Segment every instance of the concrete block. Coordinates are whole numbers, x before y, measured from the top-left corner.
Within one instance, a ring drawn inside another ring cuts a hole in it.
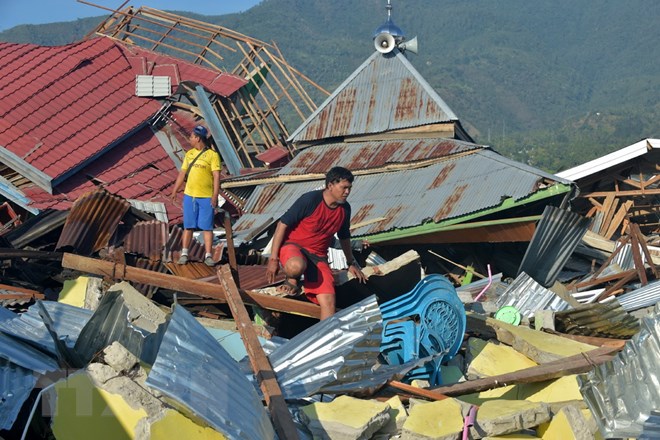
[[[535,312],[534,329],[539,330],[544,329],[555,330],[555,312],[552,310],[539,310]]]
[[[166,313],[161,310],[155,303],[145,297],[128,282],[124,281],[115,284],[108,289],[108,292],[117,291],[121,292],[123,299],[130,311],[128,321],[137,326],[151,332],[156,332],[161,324],[165,323],[166,319]]]
[[[577,375],[569,375],[550,381],[521,385],[521,398],[529,401],[550,403],[574,401],[584,401],[577,381]]]
[[[96,310],[99,304],[105,290],[102,277],[94,277],[92,276],[88,278],[87,289],[85,295],[84,308],[91,310]]]
[[[331,402],[326,403],[320,402],[305,406],[301,408],[301,418],[314,437],[314,439],[341,440],[364,440],[369,439],[378,431],[385,426],[390,419],[390,406],[386,403],[373,400],[363,400],[347,396],[339,396]]]
[[[603,440],[603,437],[599,430],[598,425],[590,409],[580,409],[580,411],[584,417],[587,422],[587,426],[590,431],[594,436],[594,440]]]
[[[489,318],[487,322],[493,326],[496,330],[498,340],[514,348],[515,350],[531,359],[539,364],[546,363],[596,349],[597,347],[552,334],[541,332],[522,326],[515,326]]]
[[[515,433],[524,429],[532,428],[550,420],[551,414],[548,406],[542,403],[529,402],[524,400],[493,400],[484,403],[478,410],[475,425],[470,431],[474,438],[481,438],[487,436],[494,436],[506,434]]]
[[[446,399],[444,400],[423,404],[418,404],[409,410],[409,415],[402,428],[401,435],[401,440],[425,440],[429,439],[438,440],[457,440],[463,429],[463,416],[462,412],[463,408],[461,403],[454,399]]]
[[[491,343],[478,338],[469,338],[468,343],[467,360],[469,365],[467,371],[468,379],[473,379],[498,375],[508,373],[535,366],[538,364],[507,345]]]
[[[390,417],[388,422],[376,433],[376,436],[383,436],[383,438],[388,438],[395,435],[398,435],[404,423],[408,416],[408,414],[405,407],[398,396],[395,396],[385,402],[390,406],[389,413]]]
[[[572,406],[565,406],[554,416],[550,422],[542,424],[538,428],[537,433],[544,440],[552,440],[556,439],[569,440],[591,440],[595,438],[589,428],[586,420],[580,410]]]
[[[125,373],[139,367],[139,359],[125,348],[119,342],[115,341],[104,349],[102,353],[104,362],[109,366],[119,373]]]

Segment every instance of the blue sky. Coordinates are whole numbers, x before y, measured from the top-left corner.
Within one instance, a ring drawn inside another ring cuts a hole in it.
[[[38,24],[67,21],[72,21],[80,18],[110,14],[108,11],[72,0],[0,0],[0,31],[22,24]],[[138,0],[126,2],[126,6],[131,5],[137,7],[144,6],[164,10],[190,11],[206,15],[220,15],[235,12],[245,11],[262,0],[191,0],[187,1],[177,0]],[[117,9],[123,4],[123,0],[92,0],[88,2],[111,9]]]

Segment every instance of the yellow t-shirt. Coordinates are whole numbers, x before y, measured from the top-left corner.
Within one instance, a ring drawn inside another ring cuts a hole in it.
[[[213,171],[221,171],[221,162],[219,154],[210,148],[200,154],[202,155],[194,162],[193,166],[188,175],[185,187],[184,193],[192,197],[198,197],[209,198],[213,196]],[[191,148],[186,154],[182,166],[182,170],[187,170],[190,164],[201,152],[195,148]]]

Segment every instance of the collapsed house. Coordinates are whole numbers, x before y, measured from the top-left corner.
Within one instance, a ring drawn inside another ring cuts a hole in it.
[[[6,71],[27,83],[19,90],[4,89],[0,158],[2,166],[0,225],[0,302],[0,369],[3,379],[0,432],[9,438],[47,433],[57,438],[86,438],[103,433],[123,438],[314,438],[493,438],[508,434],[544,438],[657,437],[658,320],[655,249],[645,235],[653,231],[652,208],[647,209],[642,233],[632,207],[644,212],[643,204],[615,200],[630,195],[616,183],[606,190],[608,167],[585,164],[586,173],[553,175],[510,160],[471,139],[455,114],[407,59],[413,47],[390,20],[376,33],[377,50],[317,108],[310,101],[297,129],[289,132],[276,108],[284,96],[263,84],[280,74],[297,85],[298,72],[283,61],[276,47],[222,28],[146,8],[114,11],[96,30],[97,37],[59,48],[3,44],[0,49],[17,63]],[[357,178],[350,199],[353,210],[351,229],[368,282],[362,286],[347,277],[341,252],[330,252],[336,276],[339,313],[320,323],[318,306],[296,298],[278,296],[265,280],[260,263],[276,221],[299,194],[323,186],[324,173],[335,164],[351,169]],[[222,237],[215,245],[216,269],[201,264],[202,246],[191,248],[191,264],[173,265],[181,245],[180,209],[167,200],[189,129],[203,119],[227,167],[221,188],[227,211],[216,218]],[[155,50],[170,47],[162,42],[193,32],[232,38],[246,58],[231,74],[217,68],[215,36],[196,49],[196,64]],[[620,171],[624,153],[607,163],[617,166],[615,179],[637,187],[640,198],[653,193],[654,177]],[[29,82],[18,60],[35,56],[42,76]],[[65,67],[48,68],[46,61],[66,60]],[[295,332],[290,318],[308,318]],[[79,107],[82,89],[90,107]]]
[[[275,110],[278,105],[291,107],[291,118],[301,117],[315,108],[305,89],[313,87],[284,60],[276,47],[238,33],[151,9],[130,7],[114,13],[83,41],[59,47],[43,47],[27,44],[2,43],[0,50],[4,61],[0,72],[7,81],[0,94],[2,108],[0,141],[2,162],[0,190],[22,217],[48,209],[68,209],[81,194],[100,187],[129,200],[147,202],[160,219],[175,224],[181,220],[181,208],[166,199],[182,162],[190,131],[198,122],[207,125],[225,165],[225,175],[237,175],[249,168],[286,161],[290,154],[283,140],[289,131]],[[220,50],[233,54],[240,51],[243,55],[224,60]],[[219,61],[236,62],[236,66],[220,67]],[[227,209],[236,211],[228,197]],[[136,44],[149,42],[147,49]]]

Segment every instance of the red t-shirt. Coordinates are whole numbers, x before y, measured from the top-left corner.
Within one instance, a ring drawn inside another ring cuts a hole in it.
[[[330,208],[323,199],[323,189],[303,194],[280,219],[288,228],[283,242],[293,242],[315,255],[326,257],[328,248],[332,243],[335,233],[341,239],[350,238],[350,222],[351,212],[349,203],[340,204],[335,208]]]

